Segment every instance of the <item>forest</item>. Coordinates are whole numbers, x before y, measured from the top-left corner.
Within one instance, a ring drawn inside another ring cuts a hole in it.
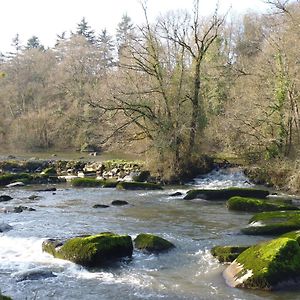
[[[234,18],[229,13],[220,14],[218,8],[208,17],[201,16],[198,0],[191,11],[175,11],[159,17],[153,22],[148,20],[147,7],[142,5],[144,24],[134,24],[128,15],[123,15],[113,36],[105,29],[98,32],[90,26],[85,17],[78,23],[74,32],[58,33],[55,47],[47,48],[41,44],[37,35],[31,38],[22,46],[18,33],[12,40],[14,51],[0,54],[0,145],[2,152],[14,149],[29,151],[77,150],[88,145],[103,151],[114,149],[145,156],[150,165],[166,179],[177,178],[203,155],[240,158],[247,164],[257,164],[261,166],[259,175],[268,183],[294,191],[300,191],[300,147],[300,69],[299,50],[300,24],[300,3],[296,1],[269,0],[269,11],[262,13],[250,13]]]

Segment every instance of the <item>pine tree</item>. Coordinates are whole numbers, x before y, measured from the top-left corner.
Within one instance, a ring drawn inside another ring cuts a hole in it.
[[[25,48],[28,49],[38,49],[43,51],[44,50],[45,50],[44,46],[41,44],[39,38],[36,36],[32,36],[32,37],[28,39],[27,44]]]
[[[114,64],[114,58],[113,54],[114,50],[114,43],[112,38],[113,37],[109,35],[106,29],[104,29],[100,34],[98,40],[98,46],[100,53],[102,63],[105,68],[110,67],[112,67]]]
[[[81,21],[77,25],[77,27],[76,34],[81,35],[83,35],[90,43],[94,44],[95,42],[95,34],[94,30],[91,29],[91,26],[88,25],[88,23],[84,17],[83,17]]]
[[[128,48],[133,40],[135,36],[135,32],[134,34],[135,29],[131,19],[126,13],[122,17],[120,24],[119,22],[118,24],[116,36],[118,49],[119,59],[126,53],[126,48]]]

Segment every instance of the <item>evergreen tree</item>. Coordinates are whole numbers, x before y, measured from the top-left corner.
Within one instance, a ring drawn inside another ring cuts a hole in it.
[[[105,68],[110,67],[114,65],[114,58],[113,54],[114,48],[114,43],[112,38],[113,37],[109,35],[106,29],[104,29],[100,34],[98,40],[98,47],[100,51],[101,60],[103,65]]]
[[[44,46],[40,43],[39,38],[36,36],[32,36],[27,42],[26,49],[38,49],[43,51],[44,50],[45,50]]]
[[[94,30],[91,29],[91,26],[88,25],[88,23],[84,17],[83,17],[81,21],[77,25],[77,27],[76,34],[81,35],[83,35],[90,43],[94,44],[95,42],[95,34]]]
[[[118,24],[116,36],[118,48],[119,59],[126,52],[126,48],[128,48],[133,40],[135,35],[134,31],[135,29],[131,19],[126,13],[122,17],[120,24],[119,22]]]

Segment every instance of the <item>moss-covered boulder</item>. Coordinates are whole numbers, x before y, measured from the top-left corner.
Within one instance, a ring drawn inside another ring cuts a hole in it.
[[[280,238],[262,243],[251,247],[240,254],[223,273],[225,279],[228,284],[233,287],[268,290],[273,290],[283,286],[299,279],[300,273],[300,247],[296,240],[288,238]]]
[[[140,233],[134,240],[134,244],[136,248],[142,250],[153,253],[165,252],[175,247],[175,245],[165,239],[155,235],[151,234]]]
[[[162,188],[162,186],[158,184],[141,182],[127,182],[123,181],[125,182],[119,182],[116,187],[121,190],[161,190]]]
[[[17,182],[21,182],[25,184],[39,184],[58,183],[66,181],[63,179],[61,179],[56,176],[49,175],[43,174],[36,174],[22,173],[19,173],[15,174],[5,174],[0,176],[0,186],[6,186],[12,183]]]
[[[236,197],[232,197],[227,201],[227,205],[228,209],[237,211],[254,212],[272,211],[285,210],[298,210],[299,208],[290,204],[286,204],[286,202],[278,200],[270,200],[254,198],[249,198],[245,197],[235,196]]]
[[[198,199],[211,200],[227,200],[232,197],[236,196],[245,197],[261,198],[265,198],[269,195],[269,191],[265,190],[258,189],[252,188],[246,188],[230,187],[232,188],[220,189],[213,189],[215,190],[207,189],[199,189],[189,190],[184,198],[186,200]]]
[[[0,176],[0,186],[5,186],[11,183],[18,181],[25,183],[26,183],[30,182],[33,178],[33,176],[29,174],[25,173],[21,173],[17,174],[4,174]]]
[[[300,211],[298,210],[296,211],[280,211],[264,212],[256,214],[249,220],[248,226],[242,229],[243,234],[256,235],[279,235],[291,231],[300,229]]]
[[[219,262],[224,263],[228,263],[232,262],[244,251],[250,247],[251,246],[216,246],[211,249],[211,254],[218,259]]]
[[[71,180],[71,184],[75,187],[97,187],[112,188],[116,187],[118,183],[118,181],[110,180],[100,180],[92,178],[76,178]]]
[[[125,235],[119,235],[107,232],[96,235],[81,237],[76,237],[63,242],[56,240],[47,240],[43,242],[42,249],[57,258],[68,260],[80,265],[88,267],[101,267],[110,262],[118,260],[124,257],[132,257],[133,247],[131,236]]]
[[[300,230],[295,230],[297,231],[292,231],[284,234],[279,237],[286,237],[296,240],[300,246]]]

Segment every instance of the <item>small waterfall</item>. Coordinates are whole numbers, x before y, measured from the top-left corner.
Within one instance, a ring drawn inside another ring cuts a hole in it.
[[[195,178],[191,184],[198,188],[211,189],[215,189],[233,187],[248,187],[252,186],[248,179],[240,168],[228,168],[222,169],[214,170],[208,174],[202,175]]]

